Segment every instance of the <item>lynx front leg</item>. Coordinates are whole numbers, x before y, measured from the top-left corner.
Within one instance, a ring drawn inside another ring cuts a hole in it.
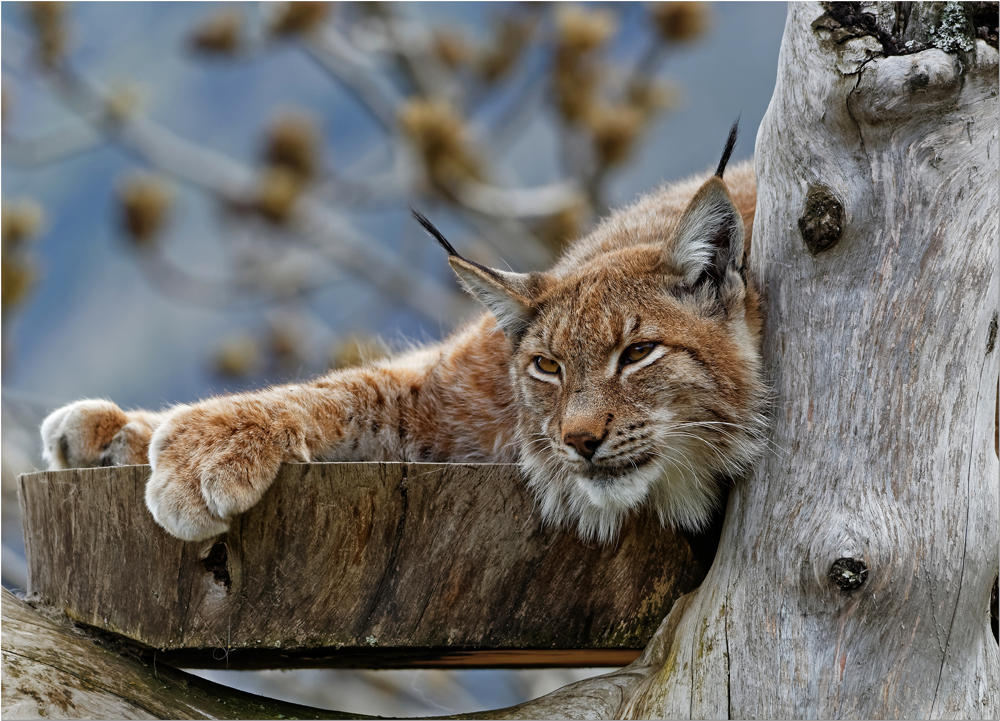
[[[218,398],[174,409],[151,438],[149,454],[153,472],[146,488],[146,502],[156,521],[171,534],[186,540],[201,540],[226,531],[230,518],[255,506],[275,478],[282,463],[315,460],[511,460],[515,418],[508,399],[503,337],[489,333],[493,325],[485,324],[452,339],[446,353],[439,347],[426,348],[374,366],[335,372],[308,383],[274,388],[257,393]]]
[[[379,366],[341,371],[309,383],[269,389],[259,393],[219,398],[175,409],[156,432],[150,443],[150,461],[154,469],[146,488],[146,502],[156,521],[172,535],[187,540],[200,540],[226,531],[230,518],[254,506],[274,480],[282,462],[308,462],[312,460],[430,460],[450,458],[490,458],[489,449],[497,447],[496,433],[488,433],[486,427],[510,428],[514,423],[486,422],[468,409],[470,395],[449,378],[442,384],[434,373],[440,353],[431,350]],[[462,412],[456,419],[455,404],[448,395],[463,395]],[[464,437],[463,428],[485,435],[483,439]],[[485,401],[472,407],[491,407]]]
[[[154,470],[146,487],[146,503],[158,524],[173,535],[185,540],[199,540],[227,531],[229,517],[245,511],[257,503],[276,476],[282,461],[308,461],[310,456],[305,437],[305,420],[294,403],[283,403],[277,398],[262,395],[221,398],[175,409],[153,436],[150,446],[150,461]]]
[[[42,425],[43,456],[50,470],[73,468],[118,465],[134,465],[147,463],[149,440],[164,414],[141,411],[124,411],[112,402],[101,400],[82,400],[60,408],[47,417]]]
[[[387,448],[388,430],[399,425],[388,420],[401,412],[399,400],[403,392],[397,373],[384,367],[343,371],[306,384],[273,388],[262,392],[218,398],[173,410],[150,440],[150,461],[154,469],[146,488],[146,504],[157,522],[170,533],[185,540],[201,540],[226,531],[230,518],[254,506],[273,482],[282,462],[307,462],[315,458],[400,458],[398,450]]]

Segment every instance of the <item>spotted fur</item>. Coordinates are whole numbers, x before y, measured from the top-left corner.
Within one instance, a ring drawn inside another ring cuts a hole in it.
[[[81,401],[54,412],[41,426],[46,458],[51,468],[149,462],[153,467],[145,501],[159,524],[181,539],[203,539],[226,531],[230,518],[256,504],[284,462],[375,460],[520,462],[546,520],[575,528],[584,537],[610,542],[628,515],[648,505],[664,523],[695,529],[705,524],[720,496],[720,480],[750,468],[762,449],[764,387],[760,377],[758,300],[743,268],[757,194],[751,167],[744,163],[725,176],[703,176],[660,189],[605,219],[591,234],[574,244],[550,272],[525,274],[496,271],[465,260],[446,242],[452,264],[465,286],[491,310],[443,342],[362,367],[333,372],[312,381],[182,405],[158,414],[123,410],[108,401]],[[641,342],[653,346],[639,361],[623,364],[623,353]],[[540,356],[559,365],[557,374],[545,374],[535,362]]]

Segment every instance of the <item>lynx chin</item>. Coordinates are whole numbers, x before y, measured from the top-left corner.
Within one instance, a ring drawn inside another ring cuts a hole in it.
[[[736,166],[722,179],[737,135],[734,125],[716,173],[666,186],[611,214],[546,272],[516,273],[489,268],[462,257],[425,217],[414,211],[415,218],[444,247],[461,282],[489,311],[442,342],[361,367],[332,372],[315,380],[177,406],[160,412],[125,411],[107,400],[81,400],[53,412],[42,424],[43,451],[50,468],[151,463],[145,501],[157,522],[171,534],[189,540],[208,538],[226,531],[230,518],[253,506],[272,483],[282,462],[323,460],[520,462],[546,521],[575,529],[584,538],[611,543],[625,519],[645,506],[656,512],[663,523],[697,530],[707,522],[720,497],[724,480],[751,468],[763,449],[765,387],[761,379],[759,303],[745,270],[756,197],[755,181],[749,162]]]

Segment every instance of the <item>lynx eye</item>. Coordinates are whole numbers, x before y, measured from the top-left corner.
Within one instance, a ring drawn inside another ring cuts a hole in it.
[[[631,364],[639,361],[648,356],[655,346],[655,343],[641,343],[639,344],[634,344],[626,348],[621,357],[620,362],[622,366]]]
[[[535,356],[534,360],[534,364],[537,369],[543,373],[550,374],[555,374],[559,372],[559,363],[543,356]]]

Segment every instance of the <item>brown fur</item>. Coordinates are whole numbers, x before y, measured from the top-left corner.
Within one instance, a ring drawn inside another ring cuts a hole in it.
[[[755,183],[749,163],[727,174],[728,193],[719,179],[695,178],[657,191],[612,215],[570,249],[549,273],[520,275],[482,269],[454,254],[450,260],[464,281],[497,315],[485,314],[443,342],[363,367],[334,372],[312,381],[208,400],[157,414],[123,411],[107,401],[82,401],[54,412],[42,426],[46,456],[52,468],[147,461],[153,465],[146,501],[158,522],[180,538],[200,539],[224,532],[230,518],[257,503],[283,462],[320,460],[521,461],[546,517],[557,523],[575,524],[582,535],[610,541],[629,512],[645,504],[657,511],[664,522],[696,528],[705,522],[718,496],[719,478],[747,468],[760,453],[763,397],[758,348],[761,323],[756,291],[741,280],[755,204]],[[698,280],[701,238],[687,227],[702,217],[723,223],[702,206],[735,207],[745,227],[745,244],[729,224],[739,256],[722,269],[721,280]],[[623,350],[641,341],[655,344],[645,360],[621,366]],[[541,373],[534,364],[539,355],[561,365],[555,377]],[[681,243],[692,244],[693,252],[681,252]],[[593,458],[583,457],[597,443]]]

